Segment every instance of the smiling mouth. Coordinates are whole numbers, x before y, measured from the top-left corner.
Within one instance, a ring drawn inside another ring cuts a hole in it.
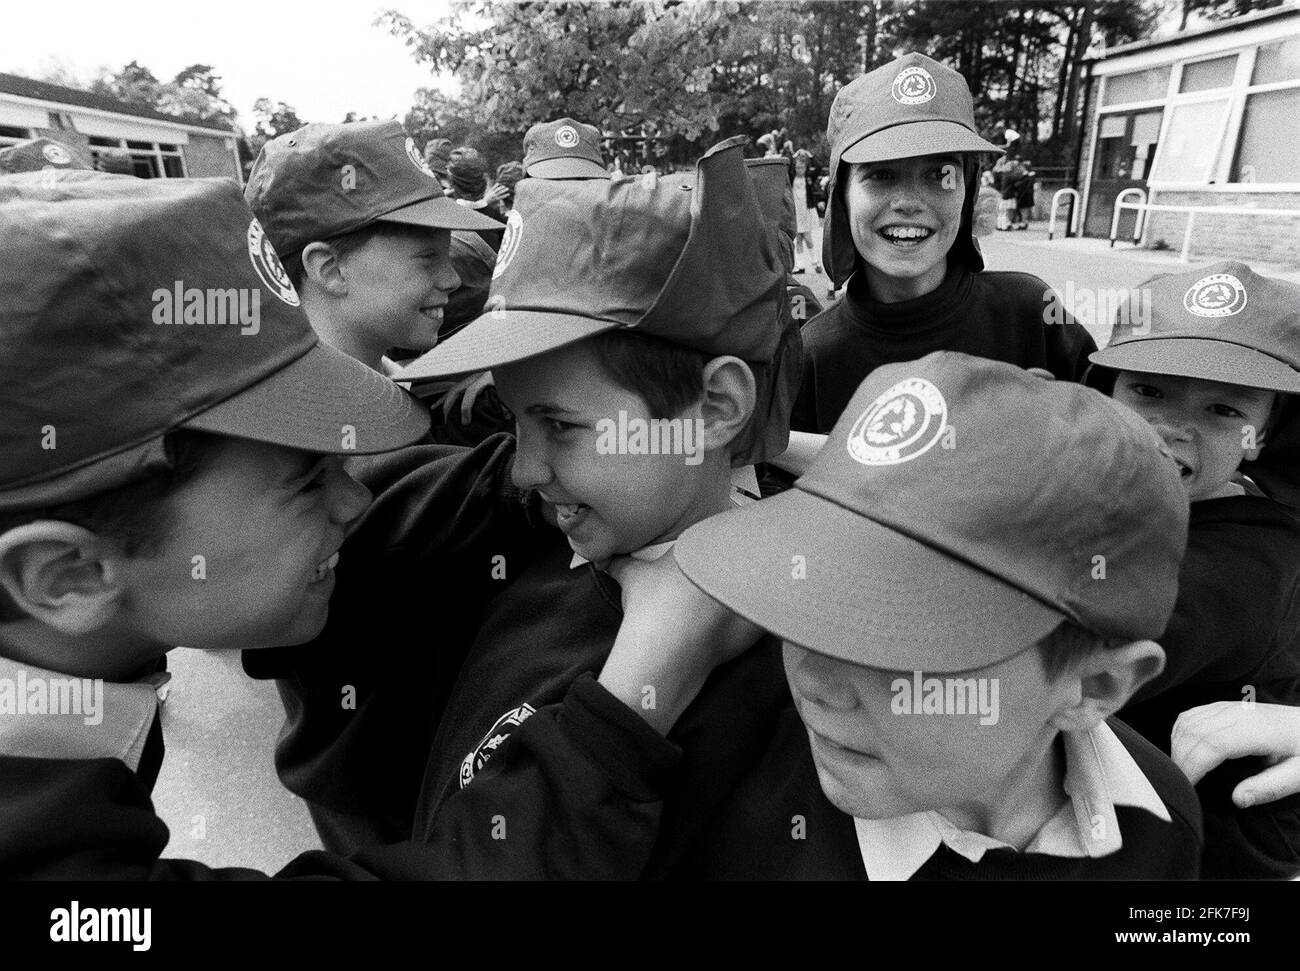
[[[327,577],[340,560],[340,555],[337,551],[328,558],[317,565],[314,572],[312,580],[313,583],[321,581]]]
[[[1175,456],[1174,461],[1178,467],[1180,476],[1184,481],[1192,477],[1195,473],[1195,469]]]
[[[420,313],[427,318],[433,321],[442,321],[444,314],[444,304],[433,305],[420,308]]]
[[[881,237],[893,244],[907,246],[913,246],[918,245],[933,236],[935,231],[927,227],[915,226],[891,225],[882,228],[878,232]]]

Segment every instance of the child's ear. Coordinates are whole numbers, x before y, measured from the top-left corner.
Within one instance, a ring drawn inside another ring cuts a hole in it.
[[[703,424],[702,444],[705,450],[721,448],[733,440],[747,426],[756,405],[756,383],[752,370],[742,359],[732,356],[719,356],[708,361],[703,370],[703,394],[700,407]]]
[[[1079,680],[1080,690],[1077,702],[1057,712],[1051,722],[1062,731],[1089,731],[1124,706],[1138,688],[1158,675],[1165,667],[1165,651],[1154,641],[1145,640],[1132,642],[1117,648],[1095,650],[1063,676]]]
[[[336,250],[327,243],[318,241],[309,244],[304,249],[301,256],[305,276],[318,287],[334,296],[347,296],[348,286],[343,272],[341,260]]]
[[[40,520],[0,533],[0,585],[16,607],[26,615],[66,635],[82,635],[101,628],[118,612],[124,593],[119,555],[97,535],[85,528],[61,521]]]

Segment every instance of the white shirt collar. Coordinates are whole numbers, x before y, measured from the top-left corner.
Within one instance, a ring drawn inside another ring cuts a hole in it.
[[[136,771],[159,704],[157,688],[167,675],[130,683],[105,682],[101,679],[78,678],[0,657],[0,754],[19,757],[69,759],[117,758]]]
[[[1062,732],[1067,771],[1062,784],[1069,798],[1026,847],[1026,851],[1062,857],[1102,857],[1120,850],[1122,843],[1115,807],[1123,805],[1142,809],[1167,822],[1172,818],[1159,795],[1113,731],[1104,722],[1089,733]],[[881,820],[854,819],[860,852],[870,881],[909,880],[931,857],[942,843],[971,862],[978,862],[987,850],[1012,847],[984,834],[961,829],[934,810]]]

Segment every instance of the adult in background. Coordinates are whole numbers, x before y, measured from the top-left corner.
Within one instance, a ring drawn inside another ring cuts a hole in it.
[[[806,251],[811,256],[814,272],[822,272],[813,235],[820,226],[814,200],[815,170],[812,154],[805,149],[799,149],[793,156],[794,172],[792,187],[796,219],[795,254],[796,265],[793,272],[799,274],[805,272],[806,267],[799,265],[800,255]]]

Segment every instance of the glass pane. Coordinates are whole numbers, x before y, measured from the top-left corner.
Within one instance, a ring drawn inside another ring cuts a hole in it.
[[[1288,183],[1300,181],[1300,155],[1293,151],[1281,150],[1280,146],[1295,145],[1300,138],[1300,87],[1251,95],[1246,102],[1240,143],[1230,182]]]
[[[157,164],[157,159],[152,155],[144,155],[132,153],[131,158],[134,174],[142,178],[155,178],[160,176]]]
[[[1171,66],[1164,66],[1137,72],[1110,76],[1106,78],[1103,105],[1107,106],[1120,103],[1153,100],[1164,98],[1167,92]]]
[[[1158,181],[1208,183],[1212,167],[1217,155],[1222,124],[1227,112],[1228,100],[1222,99],[1204,103],[1181,105],[1174,108],[1165,142],[1161,145],[1151,179]]]
[[[170,178],[180,178],[184,177],[181,160],[179,157],[165,156],[163,160],[165,175]]]
[[[1120,138],[1124,136],[1128,116],[1123,114],[1102,116],[1099,133],[1099,138],[1103,139],[1114,138]]]
[[[1253,85],[1282,81],[1300,79],[1300,37],[1295,37],[1265,45],[1261,45],[1258,50],[1252,81]]]
[[[1205,61],[1184,64],[1180,85],[1180,92],[1187,93],[1231,86],[1237,60],[1237,54]]]
[[[1163,115],[1162,111],[1144,112],[1134,117],[1134,123],[1133,132],[1130,140],[1132,145],[1139,146],[1155,143],[1158,139]]]

